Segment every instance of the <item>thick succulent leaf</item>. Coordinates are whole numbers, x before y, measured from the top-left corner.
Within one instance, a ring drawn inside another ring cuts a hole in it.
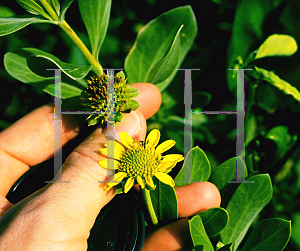
[[[257,51],[255,58],[256,59],[273,56],[290,56],[294,54],[297,50],[298,49],[296,41],[294,38],[288,35],[283,35],[275,34],[270,36],[269,36],[259,48]]]
[[[268,251],[279,251],[284,250],[285,247],[290,238],[291,234],[291,222],[283,219],[275,218],[270,218],[259,222],[256,226],[251,234],[247,240],[241,251],[257,251],[261,250]]]
[[[27,59],[32,53],[31,49],[27,49],[23,48],[14,52],[9,52],[5,54],[4,59],[4,64],[5,68],[10,75],[20,81],[24,83],[29,84],[39,89],[41,89],[50,94],[54,96],[54,75],[53,71],[48,71],[48,77],[41,76],[35,73],[29,68],[27,63]],[[83,86],[79,85],[75,86],[65,82],[62,82],[62,98],[67,98],[77,96],[81,93]]]
[[[287,82],[281,79],[273,72],[254,66],[255,71],[259,74],[258,77],[258,78],[266,81],[270,83],[282,91],[286,94],[290,95],[299,102],[300,102],[300,93],[297,88],[296,88]]]
[[[70,6],[73,2],[75,0],[65,0],[62,5],[61,10],[60,19],[62,22],[65,18],[66,11],[67,11]]]
[[[207,210],[201,212],[197,214],[201,217],[205,230],[208,236],[211,237],[215,236],[221,232],[223,230],[224,230],[227,225],[229,220],[229,216],[227,211],[224,209],[220,207],[214,207],[216,208],[211,208]]]
[[[157,217],[159,222],[165,221],[168,220],[173,220],[178,218],[178,204],[176,194],[174,188],[170,186],[163,183],[157,179],[153,178],[154,183],[156,186],[155,190],[151,190],[150,193],[151,200]]]
[[[20,16],[18,17],[12,17],[4,18],[0,18],[0,36],[4,36],[10,34],[19,30],[31,24],[36,23],[48,23],[57,24],[57,22],[52,21],[44,19],[45,18],[30,16]]]
[[[266,37],[271,34],[264,34],[264,25],[266,21],[266,17],[278,8],[286,0],[277,0],[279,1],[267,0],[262,1],[260,0],[246,0],[242,1],[239,1],[233,24],[232,35],[228,49],[227,53],[228,57],[228,68],[232,68],[236,59],[240,56],[244,60],[249,53],[258,47],[254,47],[258,42],[262,43]],[[235,90],[236,86],[236,78],[229,69],[227,72],[228,86],[231,91]]]
[[[193,182],[207,181],[209,179],[211,172],[211,167],[208,159],[206,155],[203,150],[196,146],[196,147],[192,148],[187,154],[185,158],[184,163],[180,171],[174,180],[176,184],[176,186],[180,186],[192,183]]]
[[[202,220],[200,216],[196,215],[189,221],[189,224],[190,234],[194,245],[194,249],[192,250],[199,251],[197,250],[208,251],[214,251],[214,249],[210,240],[205,231]]]
[[[227,226],[221,233],[221,240],[224,244],[235,243],[234,250],[236,250],[243,239],[245,235],[253,221],[259,213],[267,204],[271,200],[272,196],[272,185],[270,177],[268,174],[261,174],[250,177],[247,181],[253,181],[253,183],[242,183],[240,184],[230,200],[226,209],[229,214],[229,222]]]
[[[111,5],[111,0],[78,0],[79,7],[81,15],[87,30],[89,37],[92,49],[92,53],[95,58],[97,58],[102,44],[105,37],[109,21]]]
[[[165,57],[152,67],[147,76],[145,82],[150,83],[157,85],[161,90],[162,88],[161,83],[165,81],[169,76],[171,76],[178,63],[180,55],[180,32],[183,26],[181,26],[178,31],[175,37],[172,45],[169,51]]]
[[[62,61],[55,56],[51,54],[38,49],[32,48],[27,48],[26,50],[32,53],[28,58],[29,64],[31,69],[41,75],[45,74],[48,68],[42,67],[48,63],[44,61],[49,61],[53,63],[60,69],[68,76],[72,79],[76,80],[79,79],[83,79],[89,72],[92,68],[92,65],[76,65],[62,62]]]
[[[169,77],[165,81],[161,82],[158,86],[161,91],[169,85],[176,73],[176,68],[179,68],[184,58],[194,41],[197,31],[197,26],[195,16],[191,7],[189,6],[182,6],[164,13],[155,19],[149,22],[139,33],[134,45],[125,60],[125,71],[130,83],[145,82],[149,73],[154,66],[168,54],[180,27],[184,25],[180,33],[180,54],[177,66]]]

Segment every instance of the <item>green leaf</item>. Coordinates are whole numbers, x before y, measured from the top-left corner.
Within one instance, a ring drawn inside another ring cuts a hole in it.
[[[228,59],[228,68],[232,68],[237,57],[241,57],[245,61],[246,56],[250,53],[259,41],[263,42],[263,41],[269,34],[264,35],[264,26],[268,15],[269,15],[279,7],[286,0],[263,0],[265,1],[257,0],[246,0],[242,1],[239,1],[236,12],[232,29],[232,34],[229,46],[227,51]],[[237,83],[237,81],[233,74],[233,70],[228,70],[227,73],[228,86],[231,91],[235,90]]]
[[[134,98],[138,96],[140,92],[137,88],[132,88],[134,87],[129,86],[129,93],[127,97],[130,98]]]
[[[132,110],[136,110],[140,105],[139,105],[138,101],[131,99],[129,99],[128,102],[128,106],[129,108],[127,109],[132,108]]]
[[[174,71],[175,70],[179,60],[180,54],[180,32],[183,26],[183,24],[179,29],[175,37],[172,45],[169,51],[165,57],[152,67],[147,76],[145,82],[150,83],[157,85],[166,80]]]
[[[287,221],[282,219],[276,218],[269,218],[271,219],[266,219],[258,223],[249,237],[246,242],[241,251],[257,251],[261,250],[268,251],[279,251],[284,250],[286,245],[289,240],[291,233],[291,221]]]
[[[51,19],[48,14],[47,14],[42,6],[41,6],[39,1],[35,0],[16,0],[22,7],[30,13],[34,15],[41,15],[49,19]]]
[[[0,19],[0,36],[4,36],[10,34],[19,30],[31,24],[36,23],[48,23],[57,24],[57,22],[51,21],[40,17],[26,16],[21,16],[17,17],[1,18]]]
[[[57,96],[55,97],[60,97],[64,99],[73,97],[80,96],[82,91],[83,90],[77,87],[64,82],[62,82],[61,85],[62,94],[61,96]],[[54,82],[54,78],[52,82],[52,83],[47,85],[43,90],[45,92],[53,96],[55,96],[55,91],[54,86],[55,86]]]
[[[229,181],[235,181],[236,179],[236,172],[237,165],[241,165],[245,167],[245,179],[247,176],[247,170],[244,162],[241,157],[233,157],[224,162],[214,169],[210,177],[209,181],[213,183],[220,191],[226,186],[227,186]]]
[[[285,154],[293,145],[294,137],[289,133],[289,129],[287,126],[279,125],[280,126],[276,126],[270,129],[266,135],[265,138],[273,140],[276,144],[277,145],[277,149],[276,153],[280,159],[281,158],[285,155]]]
[[[0,17],[11,17],[16,15],[14,11],[12,11],[9,7],[0,5]]]
[[[297,50],[297,44],[294,38],[290,36],[286,35],[281,35],[276,34],[269,36],[259,48],[255,57],[255,59],[272,56],[289,56],[294,54]]]
[[[54,96],[54,74],[53,71],[49,71],[53,76],[53,77],[43,77],[31,71],[27,63],[27,59],[32,53],[31,48],[24,48],[13,52],[9,52],[5,54],[4,59],[4,65],[7,71],[11,76],[24,83],[29,84],[39,89],[41,89],[50,94]],[[73,85],[67,84],[69,83],[62,82],[62,98],[67,98],[76,96],[80,95],[82,89]]]
[[[268,82],[279,89],[285,93],[285,94],[290,95],[299,102],[300,102],[300,93],[297,88],[294,87],[287,82],[281,79],[274,73],[270,71],[254,66],[255,71],[260,74],[259,78]]]
[[[270,177],[268,174],[261,174],[250,177],[247,181],[253,181],[253,183],[244,183],[240,184],[230,200],[226,209],[229,214],[229,222],[226,228],[221,233],[221,241],[226,244],[235,242],[234,250],[236,250],[244,237],[246,233],[253,221],[259,213],[267,204],[271,200],[272,196],[272,185]]]
[[[60,20],[62,21],[66,18],[65,17],[66,12],[70,6],[73,2],[75,0],[64,0],[62,5],[61,10]]]
[[[89,72],[92,68],[92,65],[76,65],[62,62],[55,56],[51,54],[38,49],[32,48],[27,48],[27,51],[30,51],[32,54],[28,59],[30,65],[33,70],[35,70],[39,71],[40,75],[46,74],[47,75],[48,70],[44,67],[45,63],[45,58],[48,62],[48,60],[53,63],[66,74],[70,78],[75,80],[79,79],[83,79]]]
[[[56,13],[59,17],[60,15],[60,4],[59,0],[47,0],[47,1],[53,9],[53,11],[54,9]]]
[[[219,251],[230,251],[234,250],[234,244],[232,243],[225,245],[218,249],[216,250]]]
[[[192,250],[213,251],[214,251],[212,244],[210,240],[205,231],[205,229],[203,225],[203,223],[200,216],[196,215],[189,221],[189,227],[192,240],[194,245],[194,249]]]
[[[159,61],[163,59],[168,52],[180,27],[184,25],[180,33],[180,55],[176,68],[179,68],[183,60],[193,43],[197,32],[197,26],[195,16],[191,7],[189,6],[183,6],[171,10],[162,14],[158,17],[147,24],[139,33],[134,45],[125,60],[125,71],[130,83],[145,82],[150,71]],[[159,84],[158,87],[161,91],[167,87],[174,77],[177,71],[175,69],[172,74],[164,81]]]
[[[192,183],[193,182],[197,182],[206,181],[209,179],[211,171],[211,167],[208,159],[206,155],[203,150],[197,146],[193,148],[187,153],[187,154],[185,158],[183,166],[178,174],[174,180],[176,182],[176,186],[180,186]]]
[[[229,220],[229,216],[226,210],[220,207],[215,207],[217,208],[211,208],[207,210],[201,212],[196,215],[200,216],[203,222],[204,227],[207,234],[210,237],[216,236],[218,234],[227,226]]]
[[[95,58],[98,58],[99,51],[105,37],[109,21],[111,5],[111,0],[78,0],[80,12],[87,30],[91,44],[92,49],[92,53]]]
[[[159,222],[169,220],[173,220],[178,218],[178,206],[177,197],[174,188],[161,182],[155,178],[153,180],[156,186],[155,190],[151,190],[150,193],[151,200],[157,217]]]

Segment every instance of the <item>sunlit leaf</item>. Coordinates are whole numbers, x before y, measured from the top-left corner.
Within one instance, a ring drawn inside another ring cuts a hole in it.
[[[290,95],[295,99],[300,102],[300,93],[297,88],[296,88],[287,82],[281,79],[274,73],[270,71],[254,66],[255,71],[260,74],[259,78],[268,82],[282,91],[286,94]]]
[[[208,251],[214,251],[214,249],[210,240],[205,231],[201,217],[197,215],[198,216],[194,216],[189,222],[189,224],[190,234],[194,245],[194,249],[192,250],[199,251],[197,250]]]
[[[36,23],[48,23],[57,24],[57,22],[51,21],[40,17],[26,16],[21,16],[17,17],[1,18],[0,19],[0,36],[2,36],[10,34],[19,30],[31,24]]]
[[[257,251],[261,250],[268,251],[279,251],[284,250],[285,247],[290,238],[291,232],[291,221],[287,221],[282,219],[276,218],[270,218],[259,222],[253,230],[251,234],[247,240],[241,251]]]
[[[180,55],[176,68],[179,68],[184,58],[194,41],[197,30],[197,26],[195,16],[191,7],[189,6],[182,6],[184,7],[179,7],[164,13],[155,19],[151,21],[142,29],[140,31],[134,45],[125,60],[125,71],[130,83],[145,82],[150,71],[156,64],[166,56],[180,27],[184,25],[180,33]],[[167,87],[174,77],[177,71],[175,69],[172,74],[164,81],[157,85],[161,91]]]
[[[158,85],[167,79],[173,73],[177,66],[180,54],[180,32],[183,26],[181,26],[178,31],[175,37],[172,45],[169,51],[166,56],[155,65],[152,67],[147,76],[145,82],[150,83],[157,85]]]
[[[256,54],[255,59],[272,56],[289,56],[294,54],[297,50],[297,44],[294,38],[290,36],[286,35],[281,35],[276,34],[269,36],[259,48]]]
[[[176,186],[180,186],[192,183],[193,182],[207,181],[209,179],[211,171],[211,167],[207,157],[203,150],[197,146],[193,148],[187,153],[187,154],[185,158],[183,166],[178,174],[174,180],[175,180]]]
[[[235,192],[230,200],[226,209],[229,215],[229,222],[227,226],[221,233],[221,240],[224,244],[235,243],[234,250],[236,250],[246,234],[246,233],[253,221],[260,212],[272,198],[272,185],[270,177],[268,174],[262,174],[258,175],[255,175],[245,181],[253,181],[253,183],[241,183]]]
[[[99,51],[105,37],[109,21],[111,5],[111,0],[78,0],[79,7],[81,15],[87,30],[89,36],[92,49],[92,53],[95,58],[98,58]]]

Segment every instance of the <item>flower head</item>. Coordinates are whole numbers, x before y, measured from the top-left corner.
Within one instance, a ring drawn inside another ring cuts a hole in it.
[[[124,132],[119,133],[121,144],[115,141],[110,141],[105,145],[106,147],[100,150],[102,154],[110,158],[114,157],[113,164],[109,165],[107,159],[102,160],[99,163],[102,167],[116,170],[116,172],[105,185],[104,189],[108,190],[114,186],[118,185],[122,181],[127,181],[121,184],[125,193],[126,193],[131,189],[134,184],[139,184],[143,190],[146,186],[147,189],[156,189],[152,177],[155,177],[162,182],[170,186],[174,187],[174,182],[171,176],[167,174],[175,166],[177,162],[181,161],[185,158],[179,154],[170,154],[162,157],[162,153],[166,151],[175,145],[175,140],[167,140],[157,146],[160,138],[160,130],[154,129],[148,135],[145,142],[141,141],[137,142]],[[111,154],[109,149],[110,143],[114,146]]]
[[[131,99],[138,96],[139,90],[128,85],[126,81],[124,73],[122,71],[117,73],[114,81],[113,76],[107,75],[92,77],[88,82],[87,88],[82,92],[81,97],[84,105],[88,111],[98,112],[98,114],[91,114],[87,119],[89,125],[94,125],[100,122],[103,124],[107,122],[111,123],[112,125],[116,125],[117,123],[122,121],[123,116],[122,113],[127,113],[137,109],[139,106],[138,101]],[[108,83],[115,83],[109,89],[108,88]]]

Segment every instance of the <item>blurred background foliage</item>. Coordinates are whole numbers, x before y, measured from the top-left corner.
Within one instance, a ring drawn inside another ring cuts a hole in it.
[[[195,12],[198,25],[198,33],[195,42],[180,68],[200,69],[192,72],[192,111],[236,111],[236,91],[230,79],[229,68],[233,67],[234,60],[240,55],[244,60],[249,53],[257,49],[267,37],[275,33],[293,36],[300,45],[300,3],[296,0],[214,0],[197,1],[135,0],[114,0],[112,4],[111,17],[107,35],[100,53],[100,62],[104,68],[123,68],[125,58],[132,46],[139,30],[152,19],[162,13],[175,7],[190,4]],[[264,218],[277,217],[292,220],[292,238],[285,250],[300,250],[300,149],[299,145],[300,125],[300,107],[298,102],[265,81],[258,81],[246,76],[245,86],[246,108],[245,124],[246,146],[246,160],[249,176],[260,173],[269,173],[272,179],[274,192],[273,199],[259,216],[260,220]],[[197,145],[205,151],[213,167],[236,155],[236,115],[215,115],[193,114],[193,145]],[[52,53],[65,62],[85,64],[85,59],[58,27],[48,24],[35,24],[10,35],[0,38],[0,55],[3,59],[4,53],[23,47],[34,47]],[[0,94],[0,130],[4,129],[12,123],[32,110],[46,103],[54,101],[52,97],[41,91],[17,81],[7,73],[1,59],[0,68],[0,78],[2,90]],[[175,139],[177,151],[184,152],[184,71],[178,71],[177,75],[169,87],[162,93],[163,103],[157,114],[147,121],[149,130],[157,128],[162,131],[162,140],[170,138]],[[255,65],[274,72],[300,91],[300,51],[289,57],[270,57],[257,60]],[[87,44],[88,38],[78,10],[77,2],[74,1],[67,13],[66,19],[83,41]],[[0,7],[0,17],[27,14],[15,1],[2,1]]]

